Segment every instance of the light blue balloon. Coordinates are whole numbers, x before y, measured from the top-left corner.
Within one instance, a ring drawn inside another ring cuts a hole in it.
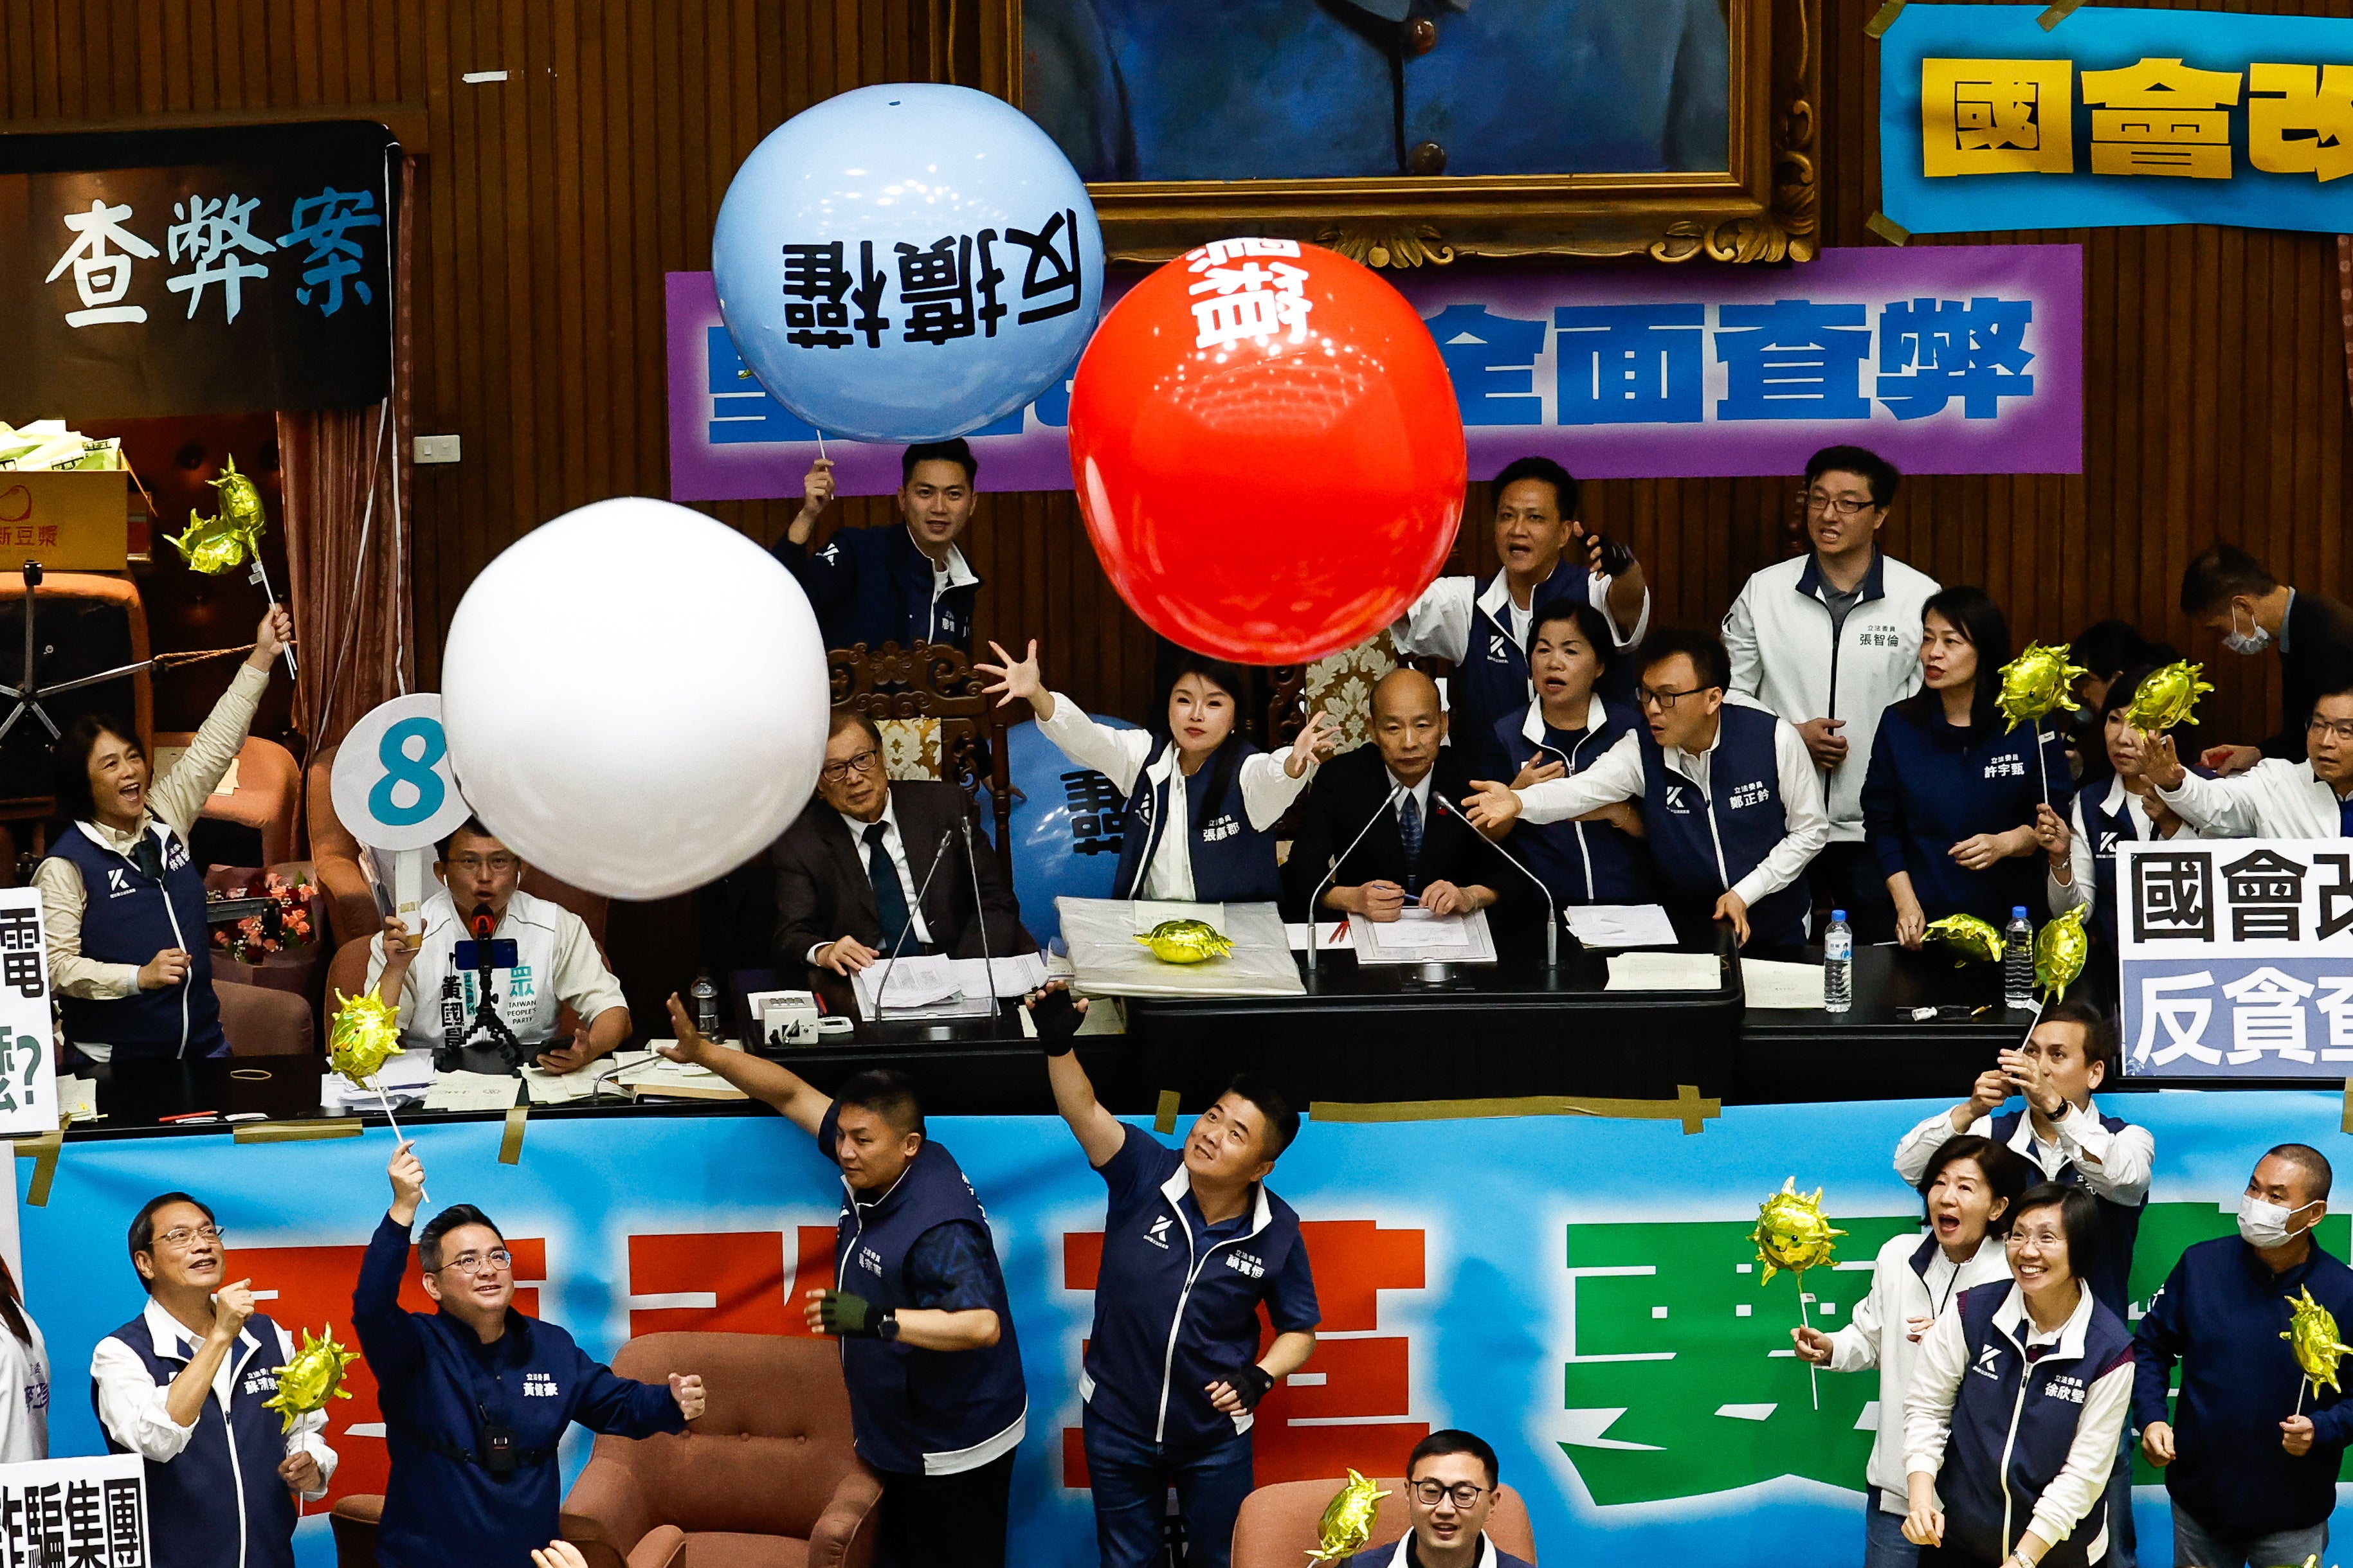
[[[1124,838],[1125,796],[1103,774],[1072,763],[1030,721],[1011,728],[1007,736],[1008,773],[1017,794],[1010,818],[1015,890],[1025,928],[1043,942],[1060,934],[1055,897],[1111,898]],[[997,826],[984,791],[983,824],[993,843]],[[1097,715],[1097,721],[1116,730],[1135,727],[1116,718]]]
[[[1100,315],[1103,262],[1100,226],[1082,179],[1045,131],[1008,104],[970,88],[902,83],[857,89],[807,110],[768,135],[737,170],[716,220],[712,261],[723,319],[738,351],[761,384],[793,414],[826,434],[892,444],[948,437],[1015,414],[1062,377],[1083,348]]]

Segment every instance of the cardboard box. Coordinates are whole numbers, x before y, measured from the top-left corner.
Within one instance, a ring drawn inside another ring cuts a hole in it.
[[[128,547],[128,474],[121,470],[79,471],[0,471],[0,571],[16,572],[29,559],[50,570],[121,573],[126,570]]]

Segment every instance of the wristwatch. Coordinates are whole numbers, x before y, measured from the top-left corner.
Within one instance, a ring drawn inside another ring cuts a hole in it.
[[[900,1325],[893,1309],[884,1312],[876,1323],[876,1336],[885,1342],[896,1342],[900,1336]]]

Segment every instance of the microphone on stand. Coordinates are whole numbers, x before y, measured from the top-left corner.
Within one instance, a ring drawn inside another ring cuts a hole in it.
[[[1546,966],[1548,972],[1558,969],[1557,940],[1560,922],[1556,905],[1549,887],[1516,857],[1480,831],[1461,811],[1434,789],[1431,799],[1437,807],[1463,822],[1475,837],[1500,855],[1536,886],[1545,898],[1547,909]]]
[[[495,936],[497,919],[487,902],[480,902],[474,907],[470,918],[470,930],[477,942],[488,942]]]
[[[969,817],[960,814],[958,821],[974,901],[974,916],[980,939],[985,973],[988,980],[990,1008],[995,1009],[997,998],[994,987],[993,961],[987,927],[987,911],[981,897]]]
[[[945,830],[934,851],[934,858],[910,908],[909,918],[884,962],[887,966],[882,980],[876,989],[873,1005],[873,1022],[880,1023],[883,1020],[883,994],[897,972],[899,957],[915,928],[917,911],[921,910],[923,899],[955,836],[955,827]]]
[[[1307,906],[1308,938],[1306,968],[1311,974],[1317,971],[1317,956],[1320,942],[1316,932],[1321,894],[1327,889],[1348,857],[1382,816],[1394,809],[1399,798],[1408,792],[1408,786],[1398,784],[1393,786],[1382,806],[1376,811],[1339,856],[1335,857],[1330,868],[1312,891]],[[1433,787],[1432,799],[1438,798]]]

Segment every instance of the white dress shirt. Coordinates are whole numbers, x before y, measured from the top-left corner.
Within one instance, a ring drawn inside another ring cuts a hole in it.
[[[156,1383],[139,1353],[111,1334],[99,1342],[90,1363],[100,1423],[115,1442],[155,1463],[169,1463],[185,1450],[195,1431],[194,1421],[185,1426],[172,1421],[166,1407],[170,1384]],[[298,1416],[286,1436],[287,1456],[307,1451],[317,1460],[321,1479],[319,1490],[301,1494],[306,1502],[323,1498],[339,1458],[322,1439],[327,1415],[319,1411]],[[249,1324],[240,1331],[236,1346],[223,1357],[210,1387],[224,1422],[244,1364],[260,1348]],[[142,1316],[157,1348],[175,1347],[180,1356],[192,1358],[200,1339],[150,1299]],[[291,1359],[294,1341],[283,1327],[277,1327],[280,1356]]]
[[[2070,882],[2060,883],[2054,871],[2046,869],[2046,892],[2051,913],[2056,917],[2080,906],[2089,910],[2096,905],[2096,847],[2087,828],[2083,795],[2078,795],[2071,805]],[[2158,841],[2160,837],[2152,823],[2145,797],[2128,791],[2121,778],[2114,778],[2100,808],[2113,816],[2120,811],[2127,815],[2138,841]],[[2177,826],[2168,843],[2198,840],[2201,835],[2183,818],[2176,817]]]
[[[878,819],[884,829],[882,843],[900,882],[903,898],[910,912],[913,942],[928,945],[932,939],[917,897],[917,884],[907,858],[903,837],[895,815],[895,807],[886,785],[882,816]],[[838,812],[850,835],[861,866],[869,862],[864,836],[871,823]],[[813,966],[819,962],[818,955],[828,943],[813,944],[805,960]]]
[[[2021,1115],[2007,1145],[2052,1181],[2071,1163],[2081,1175],[2085,1187],[2095,1195],[2128,1206],[2142,1204],[2149,1189],[2154,1151],[2153,1134],[2146,1128],[2133,1123],[2112,1134],[2101,1124],[2095,1100],[2080,1108],[2063,1106],[2064,1114],[2054,1122],[2055,1142],[2046,1144],[2034,1136],[2031,1112]],[[1955,1135],[1948,1112],[1938,1112],[1917,1124],[1899,1142],[1894,1167],[1906,1183],[1916,1185],[1936,1150]],[[1978,1116],[1967,1130],[1970,1135],[1989,1136],[1992,1116]]]
[[[2187,772],[2177,789],[2158,789],[2158,796],[2204,837],[2337,838],[2344,836],[2341,801],[2332,785],[2316,779],[2309,761],[2296,763],[2267,758],[2244,773],[2212,780]]]
[[[1830,829],[1820,775],[1797,731],[1786,721],[1777,721],[1775,731],[1776,782],[1785,818],[1785,836],[1755,867],[1730,887],[1749,907],[1794,883],[1829,840]],[[1641,801],[1646,791],[1641,734],[1630,731],[1581,773],[1535,784],[1520,792],[1523,820],[1537,825],[1578,817],[1618,801]],[[1664,765],[1692,782],[1705,798],[1709,796],[1712,745],[1707,752],[1687,752],[1672,747],[1664,748]],[[1752,700],[1730,695],[1725,703],[1758,708]]]
[[[1074,763],[1103,773],[1124,795],[1133,794],[1137,779],[1147,773],[1155,784],[1165,780],[1167,786],[1166,823],[1189,824],[1185,773],[1177,764],[1176,749],[1145,730],[1114,730],[1095,721],[1065,695],[1052,692],[1053,717],[1038,721],[1040,732]],[[1260,752],[1244,757],[1237,772],[1245,812],[1253,828],[1262,832],[1272,826],[1310,782],[1317,768],[1314,760],[1297,779],[1285,771],[1287,755]],[[1138,899],[1182,902],[1196,901],[1189,830],[1160,833],[1153,856],[1133,893]]]
[[[957,547],[951,542],[943,560],[934,563],[932,594],[933,619],[928,629],[935,640],[937,606],[941,599],[953,588],[976,584],[980,582]]]
[[[1482,610],[1506,626],[1516,645],[1525,647],[1533,608],[1521,609],[1511,596],[1507,573],[1500,570],[1482,590],[1474,576],[1441,576],[1431,583],[1391,629],[1393,647],[1403,657],[1440,657],[1459,665],[1467,659],[1476,611]],[[1621,631],[1609,613],[1609,594],[1614,579],[1596,574],[1588,577],[1588,601],[1603,615],[1616,646],[1623,649],[1640,641],[1651,624],[1651,600],[1647,586],[1635,626]],[[1463,737],[1464,745],[1475,744],[1476,737]]]
[[[2127,1415],[2135,1373],[2130,1357],[2088,1385],[2066,1461],[2036,1501],[2027,1528],[2051,1547],[2064,1540],[2107,1489]],[[1967,1339],[1957,1311],[1942,1314],[1922,1343],[1904,1411],[1907,1473],[1936,1474],[1943,1467],[1954,1405],[1968,1363]],[[2077,1309],[2057,1331],[2047,1334],[2034,1330],[2016,1286],[1995,1314],[1994,1328],[2025,1345],[2053,1344],[2079,1359],[2095,1299],[2080,1282]],[[2103,1557],[2103,1542],[2095,1539],[2089,1548],[2094,1562]]]

